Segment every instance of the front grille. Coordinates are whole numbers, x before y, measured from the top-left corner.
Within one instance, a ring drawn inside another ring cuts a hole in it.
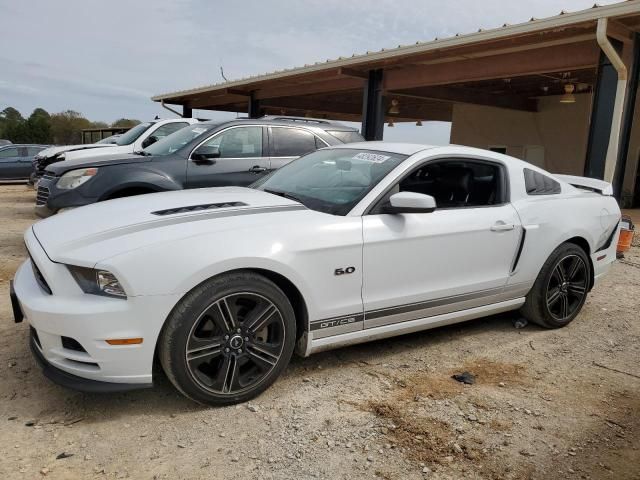
[[[45,205],[47,201],[50,194],[50,192],[48,188],[44,186],[39,185],[37,190],[36,201],[36,205]]]
[[[30,257],[33,272],[37,282],[44,291],[51,295],[53,293],[52,292],[44,277],[33,259],[33,258]]]

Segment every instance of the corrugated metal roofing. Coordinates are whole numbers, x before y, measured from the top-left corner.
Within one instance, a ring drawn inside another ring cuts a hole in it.
[[[330,68],[345,67],[412,54],[428,52],[432,50],[465,45],[553,28],[564,27],[591,21],[606,17],[614,17],[632,14],[640,14],[640,0],[627,0],[612,5],[602,6],[596,3],[591,8],[574,12],[563,10],[557,15],[541,19],[532,17],[528,22],[512,25],[506,23],[501,27],[485,30],[481,28],[476,32],[465,34],[458,33],[454,36],[440,39],[436,37],[433,41],[419,41],[412,45],[402,45],[389,49],[384,48],[375,52],[368,51],[363,54],[354,54],[350,57],[340,57],[298,67],[273,71],[269,73],[249,76],[241,79],[213,84],[154,96],[151,100],[158,101],[217,90],[237,87],[254,83],[324,70]]]

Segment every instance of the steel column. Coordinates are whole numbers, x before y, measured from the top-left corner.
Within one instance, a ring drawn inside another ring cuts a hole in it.
[[[593,102],[584,173],[585,176],[593,178],[604,179],[606,158],[608,150],[618,82],[618,73],[605,54],[601,51]],[[610,41],[619,51],[621,43],[615,40]]]
[[[253,92],[248,99],[248,107],[247,112],[249,118],[257,118],[262,117],[260,104],[260,100],[255,98]]]
[[[623,187],[632,129],[634,120],[635,108],[637,94],[640,76],[640,34],[636,33],[634,37],[633,62],[630,73],[628,84],[627,95],[621,131],[620,147],[616,171],[614,178],[614,195],[620,200],[622,199]],[[639,185],[636,184],[634,191],[636,198],[640,199]]]
[[[384,127],[385,113],[385,109],[383,93],[383,69],[378,69],[369,71],[367,80],[365,84],[363,94],[362,117],[362,134],[366,140],[382,140]]]
[[[185,118],[192,118],[193,114],[192,109],[191,107],[187,105],[183,105],[183,110],[182,117]]]

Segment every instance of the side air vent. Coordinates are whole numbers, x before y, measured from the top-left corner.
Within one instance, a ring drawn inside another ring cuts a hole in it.
[[[151,212],[152,214],[156,215],[161,216],[198,211],[216,209],[249,206],[243,202],[226,202],[224,203],[219,203],[205,204],[189,206],[167,209]]]
[[[525,188],[528,195],[549,195],[561,193],[561,187],[559,182],[547,176],[535,171],[525,168],[524,171]]]

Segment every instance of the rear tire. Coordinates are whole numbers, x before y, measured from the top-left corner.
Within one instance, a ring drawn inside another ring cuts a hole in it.
[[[251,272],[237,272],[218,276],[207,281],[192,290],[178,303],[169,316],[159,338],[159,358],[166,375],[178,390],[191,399],[202,404],[220,405],[244,402],[260,394],[273,383],[289,363],[295,346],[296,332],[295,314],[287,297],[274,283],[262,276]]]
[[[583,249],[573,243],[564,243],[554,250],[543,266],[531,290],[527,296],[526,301],[520,312],[527,320],[546,328],[559,328],[568,325],[578,314],[584,305],[589,287],[591,271],[589,259]]]

